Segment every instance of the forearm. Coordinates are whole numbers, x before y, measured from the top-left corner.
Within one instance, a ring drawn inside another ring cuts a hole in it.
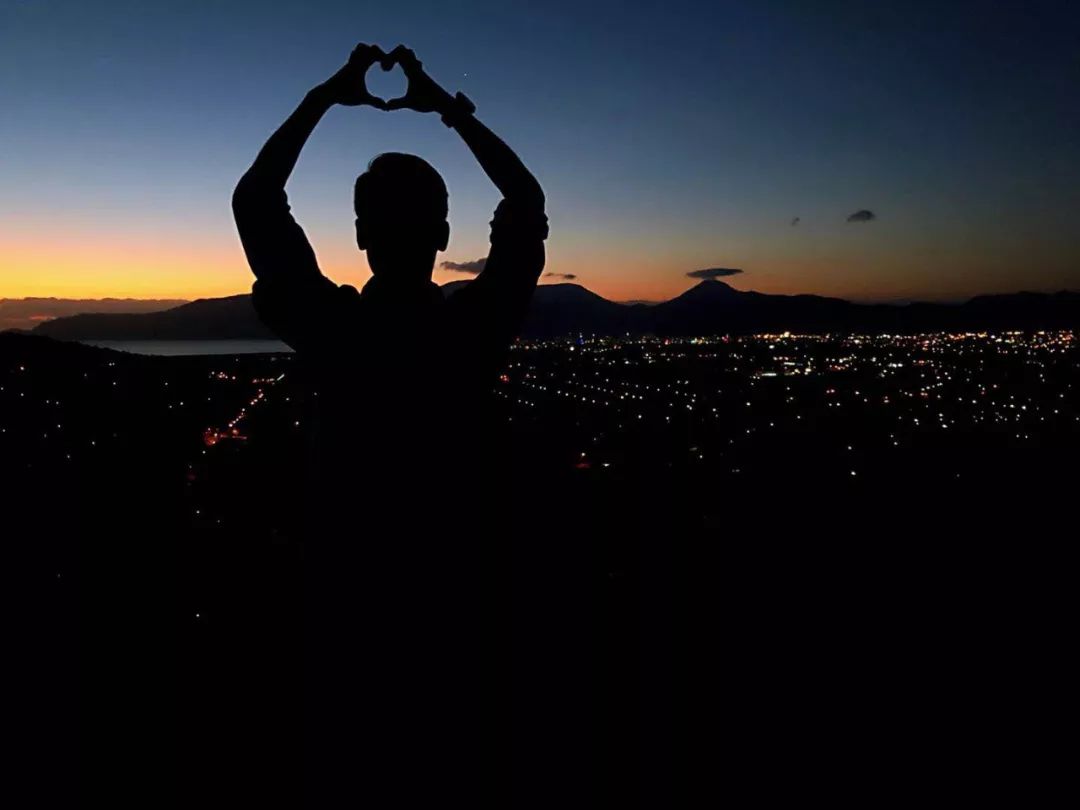
[[[285,190],[285,185],[310,134],[332,103],[322,88],[316,88],[307,95],[297,108],[264,145],[251,167],[240,180],[233,194],[232,205],[238,232],[252,271],[261,280],[312,279],[321,277],[315,255],[303,231],[291,214]]]
[[[372,98],[364,85],[364,75],[373,62],[385,55],[379,48],[361,43],[351,52],[348,62],[326,81],[309,92],[296,109],[266,142],[250,168],[240,180],[233,194],[232,205],[238,232],[251,269],[260,281],[273,286],[288,284],[295,293],[302,288],[309,294],[316,287],[326,289],[335,286],[321,274],[314,252],[303,231],[290,212],[285,186],[310,135],[328,109],[337,104],[349,106],[369,105],[383,107],[382,102]]]
[[[517,156],[504,142],[473,116],[470,102],[462,97],[456,98],[428,76],[414,52],[400,44],[389,54],[388,59],[401,65],[409,81],[408,89],[404,97],[387,102],[385,108],[389,110],[406,108],[426,113],[436,112],[458,132],[489,177],[507,200],[517,207],[533,207],[543,212],[544,196],[540,185]]]
[[[540,184],[509,146],[471,114],[457,117],[453,126],[477,159],[483,169],[505,198],[516,203],[534,205],[543,210],[544,195]]]
[[[283,188],[292,172],[303,148],[314,129],[333,103],[324,85],[320,85],[309,92],[296,109],[265,143],[252,165],[241,180],[241,186],[247,183],[256,183],[261,187]]]

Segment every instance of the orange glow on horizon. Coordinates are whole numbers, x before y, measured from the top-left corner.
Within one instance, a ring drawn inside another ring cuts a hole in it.
[[[226,230],[184,239],[181,233],[122,234],[66,229],[55,233],[23,228],[18,239],[7,238],[0,259],[0,299],[29,297],[191,299],[249,293],[252,279],[236,236]],[[857,300],[958,299],[981,293],[1016,292],[1014,276],[972,261],[957,261],[952,268],[911,271],[903,255],[890,256],[872,265],[860,257],[817,256],[804,258],[762,254],[743,265],[746,273],[721,279],[737,289],[774,294],[814,294]],[[698,256],[676,255],[661,257],[616,247],[609,250],[550,244],[547,272],[574,275],[573,279],[541,277],[541,284],[574,282],[612,301],[662,301],[675,297],[699,282],[685,274],[688,269],[717,265]],[[364,259],[347,240],[316,249],[324,272],[336,282],[361,287],[371,276]],[[1026,289],[1053,291],[1063,288],[1048,267],[1045,276],[1030,275]],[[468,274],[436,269],[432,278],[440,284],[473,278]],[[460,261],[475,257],[474,252],[454,247],[438,258]]]

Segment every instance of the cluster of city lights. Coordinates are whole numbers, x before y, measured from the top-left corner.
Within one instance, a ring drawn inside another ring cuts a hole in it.
[[[1080,432],[1080,358],[1075,335],[1069,331],[1046,332],[982,332],[909,335],[813,335],[775,334],[686,338],[598,338],[518,342],[512,351],[510,367],[495,393],[510,410],[510,419],[561,420],[565,430],[577,432],[593,457],[601,454],[625,443],[627,430],[669,432],[674,447],[683,435],[683,456],[704,459],[703,446],[732,448],[768,434],[828,430],[838,451],[856,452],[853,441],[867,447],[903,448],[919,444],[927,434],[952,432],[1005,438],[1013,443],[1036,445],[1061,431]],[[854,440],[850,434],[856,424],[861,434]]]

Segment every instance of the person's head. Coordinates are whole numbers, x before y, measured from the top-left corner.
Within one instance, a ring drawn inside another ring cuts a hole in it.
[[[357,247],[366,252],[373,275],[404,282],[430,280],[437,252],[445,250],[449,239],[448,208],[448,193],[443,179],[431,165],[417,156],[400,153],[384,153],[374,158],[355,182],[354,200]]]

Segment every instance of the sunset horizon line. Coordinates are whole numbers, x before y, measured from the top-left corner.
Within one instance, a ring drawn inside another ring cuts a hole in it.
[[[601,292],[589,284],[585,278],[541,280],[538,286],[572,285],[581,287],[611,302],[628,305],[661,303],[672,299],[706,282],[720,282],[739,292],[789,296],[811,296],[839,299],[858,304],[885,304],[900,305],[919,302],[932,303],[961,303],[980,296],[1029,294],[1052,295],[1060,293],[1080,293],[1080,289],[1067,286],[1047,286],[993,289],[972,292],[931,294],[866,295],[781,289],[766,289],[734,285],[730,280],[712,279],[687,279],[688,284],[675,288],[672,292],[647,295],[611,295]],[[0,296],[0,304],[38,301],[104,303],[161,303],[179,305],[204,300],[250,295],[251,289],[224,289],[195,293],[163,293],[148,295],[120,293],[86,294],[68,294],[44,293]],[[475,276],[432,280],[440,287],[460,281],[471,281]]]

